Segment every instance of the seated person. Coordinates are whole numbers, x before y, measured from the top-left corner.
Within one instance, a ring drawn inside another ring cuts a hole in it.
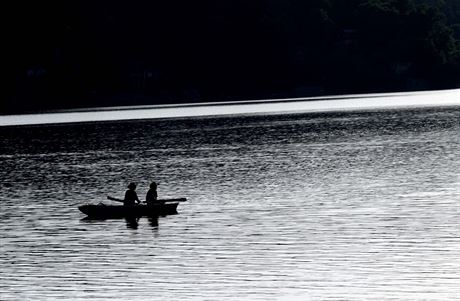
[[[140,201],[135,190],[136,189],[136,185],[135,183],[131,183],[128,185],[128,189],[125,194],[124,200],[123,202],[125,206],[133,205],[137,202],[139,205]]]
[[[146,195],[146,201],[147,205],[152,205],[161,203],[162,202],[158,202],[157,186],[156,182],[152,182],[150,185],[150,189],[148,191]]]

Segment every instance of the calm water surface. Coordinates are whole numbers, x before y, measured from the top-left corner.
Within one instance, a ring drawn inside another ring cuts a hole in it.
[[[0,300],[6,300],[388,300],[456,300],[460,292],[460,107],[447,108],[209,118],[12,127],[0,128],[1,195],[0,230]],[[163,197],[187,197],[190,202],[179,204],[179,214],[152,220],[143,217],[137,223],[124,220],[87,221],[77,208],[80,204],[104,202],[107,194],[122,197],[126,186],[131,181],[138,182],[138,194],[143,197],[151,180],[160,181],[159,194]]]

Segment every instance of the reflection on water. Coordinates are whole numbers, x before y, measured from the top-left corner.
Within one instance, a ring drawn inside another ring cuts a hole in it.
[[[131,217],[125,217],[126,224],[128,228],[133,229],[138,229],[138,224],[139,218]]]
[[[128,229],[138,229],[139,223],[139,219],[141,218],[135,217],[125,217],[124,220]],[[106,219],[87,217],[81,219],[82,222],[86,222],[90,224],[93,223],[99,223],[106,220]],[[148,219],[149,223],[153,229],[158,228],[159,223],[158,222],[158,217],[149,217]]]
[[[361,300],[365,299],[388,300],[455,300],[460,294],[460,159],[460,108],[453,108],[235,117],[123,122],[0,128],[1,193],[0,300],[108,300],[191,300]],[[81,204],[102,202],[108,193],[122,197],[127,183],[137,181],[139,197],[144,196],[152,179],[160,183],[158,190],[161,197],[186,197],[190,201],[179,205],[179,214],[159,218],[86,220],[76,207]]]
[[[149,224],[150,224],[152,228],[157,229],[158,229],[159,224],[158,219],[158,217],[149,217]]]

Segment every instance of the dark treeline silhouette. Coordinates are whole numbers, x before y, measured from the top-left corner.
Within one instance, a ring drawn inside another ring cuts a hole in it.
[[[254,99],[342,94],[455,88],[460,86],[460,3],[456,0],[250,0],[189,1],[185,0],[151,1],[69,1],[56,2],[38,1],[16,1],[14,6],[5,8],[7,31],[4,41],[7,79],[0,113],[9,113],[53,109],[82,107]]]

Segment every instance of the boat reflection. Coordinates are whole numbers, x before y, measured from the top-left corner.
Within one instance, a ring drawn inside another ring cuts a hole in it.
[[[158,221],[159,217],[157,216],[153,217],[149,217],[149,223],[152,228],[157,229],[158,229],[159,224]]]
[[[138,229],[141,217],[137,217],[133,216],[134,217],[124,217],[125,222],[128,229],[132,229],[134,230]],[[159,219],[162,217],[166,217],[166,215],[157,216],[152,216],[148,217],[148,223],[152,228],[153,230],[157,231],[159,227]],[[93,217],[86,217],[80,220],[83,222],[90,223],[102,222],[103,221],[109,220],[109,218]],[[115,218],[111,218],[110,220],[112,220]]]
[[[139,223],[138,225],[139,218],[137,217],[125,217],[126,225],[128,229],[138,229]]]

